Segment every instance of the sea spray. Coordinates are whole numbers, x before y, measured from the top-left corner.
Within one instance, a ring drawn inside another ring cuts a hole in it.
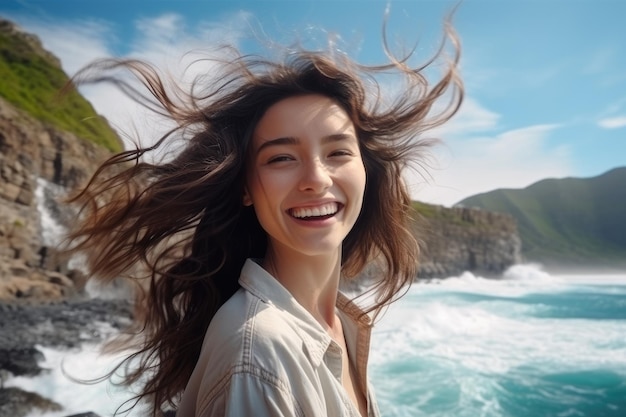
[[[501,280],[485,279],[466,273],[461,276],[417,285],[387,314],[375,330],[370,374],[379,396],[384,417],[412,416],[522,417],[531,416],[625,416],[626,409],[626,275],[577,277],[551,276],[535,266],[516,266]]]
[[[9,381],[9,386],[16,386],[24,390],[38,393],[44,397],[52,399],[63,406],[63,411],[45,413],[44,417],[61,417],[80,413],[93,412],[104,417],[112,416],[120,406],[124,409],[124,403],[132,398],[132,393],[128,389],[106,381],[95,383],[88,381],[100,378],[111,370],[128,352],[124,352],[114,355],[103,355],[99,345],[85,344],[80,349],[64,350],[54,349],[38,346],[46,358],[40,365],[49,370],[34,378],[17,377]],[[139,406],[127,414],[120,414],[135,417],[146,415],[146,410]],[[42,417],[41,412],[34,412],[28,417]]]

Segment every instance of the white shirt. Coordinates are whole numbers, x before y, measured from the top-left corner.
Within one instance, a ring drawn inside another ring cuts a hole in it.
[[[291,416],[312,417],[361,417],[342,384],[342,350],[310,313],[273,277],[250,258],[243,267],[239,281],[241,287],[218,311],[209,325],[198,361],[179,404],[178,417],[248,416],[261,417]],[[349,357],[355,367],[358,386],[366,396],[368,404],[368,417],[379,417],[379,412],[373,394],[367,383],[367,366],[371,329],[371,321],[368,316],[362,315],[360,309],[340,293],[337,300],[338,315],[342,322]]]

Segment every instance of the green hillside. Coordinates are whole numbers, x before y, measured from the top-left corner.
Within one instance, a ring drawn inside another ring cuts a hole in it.
[[[502,189],[470,197],[457,204],[508,213],[516,218],[523,245],[522,249],[524,257],[531,261],[539,261],[551,266],[591,266],[626,267],[626,167],[620,167],[596,177],[583,179],[577,178],[549,179],[538,182],[524,189]]]
[[[59,92],[69,79],[60,67],[57,60],[40,46],[39,41],[33,36],[20,32],[12,23],[0,18],[0,96],[18,108],[26,112],[35,118],[58,129],[71,132],[84,139],[92,141],[114,152],[122,150],[122,143],[105,119],[97,114],[89,102],[75,90],[59,98]]]

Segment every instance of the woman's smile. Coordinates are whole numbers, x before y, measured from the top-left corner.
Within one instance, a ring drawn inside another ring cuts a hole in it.
[[[288,212],[290,215],[296,218],[306,220],[316,220],[322,218],[328,218],[332,217],[340,210],[341,206],[337,202],[332,202],[317,206],[301,207],[289,209]]]

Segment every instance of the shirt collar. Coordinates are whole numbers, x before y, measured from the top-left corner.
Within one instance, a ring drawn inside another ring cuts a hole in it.
[[[303,341],[307,355],[316,368],[322,363],[324,355],[331,342],[331,338],[316,319],[304,308],[282,284],[252,259],[247,259],[243,267],[239,281],[240,285],[246,290],[266,303],[288,313],[297,321],[294,330]],[[337,306],[357,327],[371,327],[370,317],[362,313],[361,309],[340,292],[337,299]]]

